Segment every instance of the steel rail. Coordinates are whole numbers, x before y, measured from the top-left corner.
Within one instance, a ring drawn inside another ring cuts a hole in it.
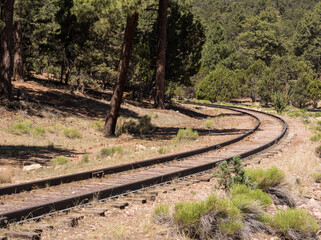
[[[233,158],[232,156],[209,163],[174,172],[130,183],[111,188],[107,188],[102,190],[80,195],[73,197],[52,202],[31,207],[10,212],[4,213],[0,215],[0,226],[5,227],[8,223],[32,219],[53,212],[64,210],[77,206],[82,203],[86,203],[93,199],[103,200],[115,196],[123,194],[129,191],[133,191],[150,186],[167,182],[176,177],[184,177],[201,172],[211,169],[219,163],[223,161],[229,161]],[[240,154],[241,158],[245,158],[268,148],[276,143],[286,134],[287,128],[286,122],[280,117],[270,114],[248,109],[246,110],[266,114],[280,120],[284,126],[281,134],[277,138],[262,146]],[[205,104],[194,104],[197,105],[216,107],[220,107],[232,110],[237,110],[233,107],[230,107]],[[245,134],[248,135],[254,130],[252,130]],[[215,145],[217,148],[224,145]],[[256,129],[257,129],[261,122],[259,122]],[[240,111],[241,108],[236,108]],[[196,149],[192,152],[198,151]],[[207,150],[208,148],[202,148]]]
[[[44,179],[18,184],[0,187],[0,196],[5,195],[14,194],[26,191],[31,191],[34,189],[47,188],[45,187],[55,186],[63,184],[68,183],[85,180],[92,178],[118,173],[150,166],[157,164],[164,163],[185,158],[221,148],[222,147],[227,146],[242,140],[243,139],[256,131],[259,127],[261,123],[259,119],[255,115],[245,112],[241,110],[237,110],[226,107],[227,109],[251,116],[257,120],[257,124],[254,128],[238,137],[221,143],[193,150],[164,156],[126,164],[118,165],[117,166],[98,169],[72,174],[56,177]],[[219,106],[221,108],[225,107]]]

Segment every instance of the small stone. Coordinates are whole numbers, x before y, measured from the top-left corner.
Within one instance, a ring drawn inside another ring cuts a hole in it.
[[[23,167],[23,171],[29,171],[36,170],[41,168],[43,167],[39,164],[30,164],[32,165],[25,166]]]
[[[136,146],[136,150],[141,151],[145,151],[147,148],[144,146],[140,144]]]

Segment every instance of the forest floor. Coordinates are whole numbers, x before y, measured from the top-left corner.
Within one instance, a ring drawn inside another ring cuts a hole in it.
[[[91,91],[86,95],[79,93],[71,93],[69,89],[62,85],[56,85],[52,82],[40,79],[34,80],[20,83],[14,82],[15,92],[20,94],[20,100],[18,106],[13,106],[14,111],[0,106],[1,117],[0,122],[0,170],[12,173],[6,178],[11,183],[16,183],[104,167],[146,159],[152,157],[184,151],[218,143],[235,137],[252,128],[256,122],[248,116],[237,114],[231,111],[198,107],[174,106],[165,110],[153,109],[151,105],[147,103],[141,105],[126,98],[120,113],[124,119],[132,119],[136,121],[146,115],[151,116],[151,122],[156,130],[145,134],[123,134],[117,137],[105,138],[102,133],[97,127],[103,127],[103,120],[109,106],[110,92],[104,91]],[[195,141],[186,141],[176,142],[172,140],[180,129],[188,127],[196,129],[200,137]],[[101,149],[119,145],[123,148],[123,152],[114,156],[100,156]],[[66,157],[69,161],[62,165],[52,164],[50,160],[60,156]],[[73,129],[79,132],[81,137],[70,138],[63,133],[67,129]],[[39,169],[28,171],[21,171],[24,167],[37,164]],[[19,128],[18,134],[16,128],[20,123],[28,128],[24,132]],[[33,130],[38,128],[43,129],[43,133]],[[209,121],[211,126],[205,127]],[[7,184],[5,178],[2,184]]]
[[[141,105],[126,98],[122,106],[121,115],[135,119],[149,114],[152,118],[152,123],[157,127],[156,132],[144,135],[134,135],[124,134],[116,138],[104,138],[102,133],[92,128],[92,122],[105,117],[111,92],[92,92],[85,95],[80,93],[72,93],[66,88],[62,86],[57,86],[45,80],[36,79],[22,83],[14,83],[15,92],[21,90],[19,109],[11,110],[4,107],[0,108],[0,164],[2,169],[13,169],[9,178],[11,183],[15,183],[86,170],[140,160],[161,155],[158,148],[163,147],[168,154],[217,143],[232,138],[254,126],[255,122],[248,117],[240,115],[224,110],[220,110],[203,107],[193,107],[181,106],[176,108],[164,110],[155,110],[147,103]],[[172,208],[178,201],[193,201],[205,199],[210,194],[217,191],[215,187],[217,181],[213,179],[209,182],[203,182],[178,188],[175,192],[162,193],[153,201],[149,201],[145,204],[132,204],[124,210],[113,209],[103,218],[93,216],[80,222],[78,227],[72,228],[67,226],[57,218],[53,220],[55,228],[51,230],[45,230],[42,235],[42,239],[160,239],[189,239],[177,231],[176,226],[156,224],[153,220],[153,210],[160,204],[167,204]],[[275,165],[286,173],[288,186],[299,201],[299,207],[306,209],[321,222],[321,184],[314,181],[312,174],[321,171],[321,159],[316,156],[315,149],[321,143],[310,141],[316,121],[321,119],[310,117],[308,122],[299,117],[290,117],[283,115],[293,136],[289,145],[275,156],[258,161],[251,161],[248,167],[253,168],[268,168]],[[30,120],[33,126],[42,126],[48,129],[58,125],[62,128],[46,130],[45,136],[33,136],[29,134],[15,135],[11,129],[13,124],[26,121]],[[172,141],[178,130],[187,127],[192,127],[198,131],[200,138],[195,141],[186,141],[178,143]],[[123,146],[125,152],[120,156],[102,158],[98,156],[101,148],[110,146]],[[75,128],[82,134],[82,138],[71,139],[63,135],[64,128]],[[55,166],[49,161],[56,156],[67,156],[68,164]],[[27,171],[21,171],[25,165],[36,164],[41,164],[41,169]],[[273,236],[261,234],[253,235],[251,239],[278,239]],[[83,162],[84,153],[89,153],[89,162]],[[205,126],[208,121],[213,121],[213,126],[209,128]],[[13,229],[23,228],[20,226],[13,226]]]

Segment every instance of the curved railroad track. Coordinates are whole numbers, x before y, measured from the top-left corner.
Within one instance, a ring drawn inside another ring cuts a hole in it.
[[[253,155],[273,145],[281,139],[285,134],[287,130],[287,125],[284,120],[276,116],[258,111],[241,108],[207,104],[192,104],[219,108],[223,108],[251,116],[257,120],[257,125],[252,129],[244,134],[226,142],[203,148],[181,153],[166,156],[123,165],[91,171],[74,174],[16,185],[9,186],[0,188],[0,226],[3,227],[13,222],[25,221],[25,220],[38,218],[43,215],[58,211],[69,209],[78,205],[87,203],[93,199],[101,200],[131,192],[150,186],[164,183],[178,177],[184,177],[211,169],[220,162],[225,160],[230,161],[235,155],[239,155],[243,158]]]

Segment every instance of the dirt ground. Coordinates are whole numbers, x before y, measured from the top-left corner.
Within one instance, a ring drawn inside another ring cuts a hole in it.
[[[152,157],[179,152],[217,143],[233,138],[249,130],[255,125],[255,121],[248,116],[239,114],[231,111],[203,107],[171,106],[165,110],[157,110],[147,103],[139,105],[126,97],[120,113],[123,118],[136,120],[146,115],[151,117],[151,122],[156,128],[154,132],[138,135],[124,134],[118,137],[110,138],[105,138],[102,133],[92,127],[93,122],[101,119],[102,123],[109,106],[110,93],[91,90],[85,94],[77,93],[72,93],[66,88],[41,79],[20,83],[14,82],[15,93],[19,95],[20,102],[17,106],[13,106],[15,110],[8,110],[4,107],[0,107],[0,170],[12,173],[11,180],[2,184],[16,183],[104,167],[141,160]],[[31,120],[31,129],[39,126],[46,129],[45,136],[34,136],[30,134],[17,135],[11,130],[13,125]],[[188,127],[195,129],[200,137],[195,141],[188,141],[176,142],[172,141],[179,129]],[[124,151],[121,156],[109,157],[99,157],[101,149],[112,146],[122,146]],[[66,137],[63,133],[65,128],[78,130],[83,137],[73,139]],[[62,156],[68,158],[68,164],[53,166],[50,161],[57,156]],[[21,171],[24,167],[33,164],[41,164],[41,169],[29,171]],[[88,161],[83,162],[84,154],[88,155]],[[212,126],[205,126],[209,121]],[[160,153],[160,148],[164,150]]]
[[[113,209],[109,211],[105,217],[98,217],[92,216],[81,221],[79,226],[75,228],[71,228],[64,226],[58,221],[54,230],[43,232],[43,239],[107,239],[105,240],[120,239],[132,240],[135,239],[153,239],[157,240],[170,239],[185,240],[190,239],[181,234],[174,225],[162,224],[156,224],[153,219],[153,212],[156,206],[163,204],[167,204],[172,208],[178,201],[194,201],[203,200],[209,195],[214,192],[220,195],[223,194],[215,188],[216,180],[214,178],[209,182],[203,182],[185,186],[172,184],[178,188],[174,191],[159,194],[155,201],[149,201],[145,204],[131,203],[129,207],[124,210]],[[276,166],[283,170],[286,174],[288,185],[299,204],[299,207],[305,208],[321,222],[321,217],[314,206],[311,210],[307,204],[313,198],[321,207],[321,184],[315,183],[310,174],[321,170],[321,159],[316,157],[314,153],[314,147],[318,145],[317,143],[312,143],[308,140],[312,135],[308,125],[304,125],[301,119],[284,117],[289,124],[291,135],[287,137],[284,141],[290,141],[289,145],[276,155],[272,157],[261,159],[259,155],[255,157],[249,167],[260,168],[268,168],[272,166]],[[252,239],[269,239],[278,239],[277,237],[263,234],[252,235]],[[104,208],[104,204],[98,206]],[[50,220],[50,225],[54,222]]]
[[[0,150],[0,164],[5,167],[9,165],[13,166],[16,171],[13,178],[13,183],[57,174],[57,169],[52,170],[49,162],[52,157],[59,155],[68,156],[71,162],[59,169],[61,174],[95,167],[90,163],[83,167],[72,167],[80,163],[83,152],[89,152],[94,160],[95,153],[105,146],[118,145],[125,145],[127,153],[121,158],[121,162],[131,161],[159,154],[153,148],[161,146],[165,146],[167,153],[171,153],[214,143],[233,137],[250,128],[256,123],[243,116],[234,115],[230,112],[205,108],[187,108],[183,110],[176,108],[168,110],[155,110],[148,107],[136,106],[125,101],[121,114],[135,118],[148,114],[155,113],[159,116],[151,121],[161,129],[153,135],[143,137],[127,136],[116,138],[103,138],[100,133],[88,127],[93,120],[103,118],[108,105],[108,97],[96,97],[90,96],[91,103],[86,106],[84,98],[90,98],[80,94],[75,96],[68,93],[62,88],[48,94],[48,88],[41,83],[28,82],[15,84],[16,88],[22,89],[26,92],[24,96],[30,98],[37,94],[39,102],[48,101],[48,105],[41,108],[45,117],[32,114],[30,110],[21,110],[17,112],[7,111],[2,107],[0,126],[0,147],[5,148],[11,147],[13,152],[9,155]],[[152,239],[159,240],[168,239],[187,240],[187,237],[179,233],[174,225],[162,224],[156,224],[153,219],[153,211],[158,204],[167,204],[172,208],[178,201],[195,201],[204,199],[212,193],[218,191],[215,187],[217,180],[213,179],[209,182],[201,182],[186,186],[178,185],[177,190],[159,194],[155,201],[149,201],[145,204],[132,203],[124,210],[112,209],[103,217],[86,215],[76,228],[67,227],[60,216],[47,221],[50,225],[54,225],[54,230],[45,230],[42,235],[42,239],[104,239],[108,240],[121,239],[131,240],[136,239]],[[313,134],[311,130],[315,123],[316,119],[311,119],[311,123],[305,125],[302,118],[291,118],[283,116],[289,125],[289,145],[273,157],[261,159],[259,155],[251,160],[250,168],[268,168],[274,165],[285,171],[289,188],[299,203],[300,207],[305,208],[321,222],[321,213],[316,208],[308,205],[312,198],[321,207],[321,183],[315,183],[311,175],[317,172],[321,173],[321,159],[316,156],[314,150],[321,142],[314,143],[309,140]],[[17,136],[7,131],[19,115],[38,124],[50,126],[58,122],[67,127],[77,127],[83,134],[83,139],[66,139],[60,134],[53,136],[48,134],[45,138],[36,138],[29,136]],[[173,144],[171,138],[176,135],[177,130],[186,127],[192,127],[198,130],[201,136],[198,141]],[[29,164],[37,162],[45,166],[41,169],[26,173],[17,173],[17,169],[21,169],[23,165]],[[119,164],[120,162],[107,159],[102,161],[92,160],[95,166]],[[273,236],[263,235],[253,235],[253,239],[278,239]],[[34,224],[28,224],[21,226],[13,226],[12,229],[23,229],[34,228]],[[210,131],[203,126],[209,118],[214,124]],[[54,151],[46,149],[52,143],[55,136]],[[136,148],[140,145],[147,147],[143,151]],[[71,104],[66,107],[58,107],[66,103]],[[27,149],[21,149],[21,145],[27,145]],[[39,113],[39,108],[34,111]],[[103,208],[104,204],[98,206]]]

